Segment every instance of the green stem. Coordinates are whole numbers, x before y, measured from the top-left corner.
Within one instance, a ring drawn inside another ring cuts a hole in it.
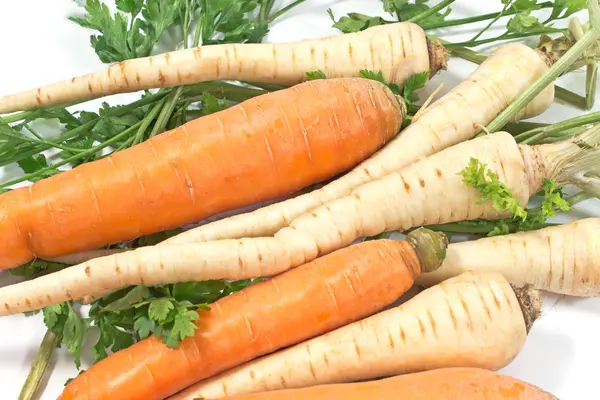
[[[559,86],[555,84],[555,97],[560,100],[564,102],[575,106],[582,109],[586,109],[586,98],[575,93],[569,90]]]
[[[584,34],[581,40],[576,42],[571,49],[570,49],[555,63],[527,90],[523,93],[513,102],[495,119],[486,127],[489,132],[495,132],[502,128],[507,123],[530,102],[545,88],[550,84],[572,64],[577,59],[582,56],[586,49],[593,45],[598,38],[596,31],[599,27],[595,27]]]
[[[36,396],[41,382],[45,372],[49,364],[53,351],[56,346],[57,336],[49,330],[47,330],[44,336],[28,375],[17,400],[33,400]]]
[[[471,39],[470,42],[474,42],[475,41],[484,33],[499,19],[504,16],[504,15],[512,3],[511,1],[507,1],[502,11],[497,14],[490,22]]]
[[[453,19],[425,24],[421,24],[421,27],[425,30],[429,30],[453,26],[469,24],[496,18],[502,12],[495,12],[476,16],[457,19]],[[554,7],[553,2],[546,2],[539,5],[540,9],[546,8],[550,8]],[[514,8],[504,13],[503,16],[508,16],[517,14],[518,12]]]
[[[144,140],[144,135],[149,126],[162,108],[165,102],[165,99],[162,99],[154,106],[150,112],[144,119],[132,141],[132,145],[140,143]],[[118,151],[122,150],[122,148],[129,140],[119,147]]]
[[[586,68],[586,88],[585,105],[585,109],[588,110],[592,109],[595,102],[596,87],[597,77],[597,64],[594,58],[588,62]]]
[[[522,33],[505,33],[501,35],[494,37],[483,39],[471,41],[459,42],[453,43],[449,43],[445,44],[445,48],[451,49],[457,47],[476,47],[481,45],[499,41],[518,39],[545,34],[551,33],[564,32],[564,30],[551,28],[546,28],[544,29],[534,30]],[[574,62],[575,60],[571,61]]]
[[[164,105],[150,134],[149,137],[152,137],[159,133],[163,132],[166,125],[171,116],[177,101],[181,95],[183,91],[184,87],[181,86],[176,88],[176,90],[172,91],[169,96],[166,100],[166,104]]]
[[[31,178],[35,178],[45,173],[77,160],[91,155],[117,142],[128,135],[134,132],[143,123],[140,120],[139,122],[124,130],[123,131],[97,146],[84,151],[78,154],[63,160],[57,163],[37,171],[12,180],[4,183],[0,185],[0,189],[6,188],[12,185],[29,180]]]
[[[269,23],[273,22],[274,21],[282,15],[298,5],[306,1],[307,0],[297,0],[282,8],[278,11],[272,14],[269,19]]]
[[[443,1],[423,12],[407,20],[407,22],[417,23],[425,19],[434,14],[453,3],[456,0],[443,0]]]
[[[532,138],[539,134],[542,134],[551,136],[557,133],[563,132],[570,129],[592,124],[599,123],[600,121],[600,111],[579,116],[559,122],[558,123],[542,127],[532,129],[515,136],[515,140],[521,143],[525,143],[525,140]]]
[[[481,64],[487,57],[479,54],[469,49],[465,48],[449,48],[450,54],[464,59],[477,64]]]
[[[35,139],[22,135],[14,134],[6,132],[0,132],[0,136],[5,136],[17,140],[27,143],[38,144],[43,144],[66,151],[73,152],[79,152],[83,150],[79,149],[73,148],[67,146],[63,146],[57,143],[51,142],[53,141],[48,141],[42,138],[40,139]],[[38,137],[38,135],[35,136]]]

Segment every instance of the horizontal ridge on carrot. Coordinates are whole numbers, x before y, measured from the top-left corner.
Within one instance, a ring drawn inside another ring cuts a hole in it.
[[[472,367],[497,370],[505,367],[515,358],[525,344],[529,330],[541,312],[539,293],[530,287],[513,288],[502,275],[494,273],[464,273],[425,290],[400,306],[379,313],[304,342],[268,355],[196,384],[172,397],[168,400],[191,400],[195,398],[214,399],[244,394],[366,380],[433,369],[453,367]]]
[[[422,158],[474,137],[481,126],[485,126],[489,123],[548,69],[546,55],[519,43],[510,43],[499,47],[471,74],[447,94],[431,104],[399,135],[374,155],[340,178],[315,191],[247,213],[234,216],[189,230],[165,241],[164,244],[187,243],[224,239],[269,236],[288,225],[294,219],[318,206],[347,195],[358,186],[399,170]],[[554,86],[550,85],[523,109],[517,119],[536,116],[548,109],[554,100]]]
[[[19,189],[0,195],[0,269],[13,268],[36,257],[50,258],[95,248],[182,226],[214,214],[295,192],[307,186],[327,179],[349,169],[375,152],[399,132],[406,108],[384,84],[359,77],[305,82],[291,88],[259,96],[217,113],[201,117],[135,146],[100,160],[88,163]]]
[[[257,43],[208,45],[170,52],[155,56],[126,60],[101,71],[0,98],[0,113],[31,109],[144,89],[170,87],[215,80],[232,80],[293,85],[306,81],[306,72],[322,70],[331,78],[357,77],[361,69],[381,70],[386,81],[401,85],[413,75],[429,70],[432,76],[438,71],[446,67],[447,54],[443,46],[429,41],[424,32],[418,25],[406,22],[373,27],[362,32],[284,43]]]
[[[341,384],[322,385],[307,388],[291,389],[245,395],[227,397],[223,400],[335,400],[339,399],[350,400],[389,400],[392,393],[401,393],[401,400],[447,400],[451,399],[482,400],[559,400],[554,396],[535,386],[521,380],[484,369],[472,368],[444,368],[388,378],[382,380]]]
[[[211,306],[211,311],[199,311],[198,328],[194,337],[187,337],[176,350],[169,349],[154,337],[147,338],[100,361],[67,385],[60,400],[161,400],[198,381],[257,357],[321,334],[374,313],[395,301],[412,286],[415,277],[426,271],[434,271],[442,262],[447,244],[446,238],[425,228],[411,233],[406,241],[383,240],[363,243],[345,248],[266,281],[261,282],[219,300]]]
[[[428,286],[439,283],[450,277],[458,275],[466,271],[491,271],[503,274],[511,283],[517,285],[530,284],[537,289],[575,296],[592,297],[600,295],[600,218],[587,218],[538,230],[484,238],[477,240],[454,243],[449,246],[448,254],[441,268],[430,274],[423,275],[417,280],[418,284]],[[504,257],[490,257],[489,254],[502,254]]]
[[[405,231],[420,226],[469,220],[513,217],[506,210],[496,208],[494,201],[483,201],[479,190],[465,182],[464,171],[476,176],[480,169],[473,161],[485,166],[511,194],[511,201],[524,207],[532,196],[543,188],[545,179],[556,181],[559,188],[572,183],[584,190],[600,191],[600,184],[585,175],[594,171],[600,159],[600,125],[564,142],[534,146],[519,145],[509,133],[502,132],[486,135],[453,146],[378,180],[360,186],[349,195],[328,203],[300,216],[272,237],[249,238],[196,243],[161,245],[142,248],[92,260],[28,281],[0,288],[0,316],[35,310],[45,306],[84,296],[97,296],[111,290],[133,285],[153,285],[214,279],[243,279],[275,275],[348,245],[362,237],[374,236],[384,232]]]

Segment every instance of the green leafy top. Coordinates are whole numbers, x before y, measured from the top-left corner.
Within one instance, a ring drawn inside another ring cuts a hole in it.
[[[471,157],[468,165],[461,171],[458,174],[463,176],[463,181],[469,186],[476,189],[481,193],[481,197],[478,201],[478,205],[490,200],[493,206],[497,211],[510,213],[515,218],[526,219],[527,214],[523,207],[519,203],[510,189],[498,179],[498,175],[491,170],[486,170],[487,165],[482,163],[475,158]]]
[[[419,97],[416,91],[423,88],[427,83],[429,79],[429,71],[418,73],[412,76],[404,82],[404,85],[402,91],[397,84],[388,82],[385,79],[381,71],[376,72],[364,69],[359,71],[359,76],[362,78],[374,80],[384,84],[396,95],[401,95],[406,103],[409,114],[413,114],[419,108],[415,105],[419,101]],[[323,79],[327,79],[326,74],[321,70],[306,72],[307,80]]]
[[[511,217],[494,221],[494,225],[489,231],[488,236],[502,235],[514,232],[538,229],[541,225],[545,224],[547,219],[555,215],[557,211],[569,211],[573,208],[562,196],[561,192],[557,190],[557,182],[548,180],[545,181],[543,199],[541,206],[536,208],[525,209],[519,203],[509,188],[499,180],[497,175],[492,170],[486,170],[486,165],[471,157],[469,164],[457,174],[463,175],[463,181],[468,185],[478,190],[481,194],[478,205],[490,200],[496,210],[510,213]],[[472,221],[474,225],[488,222],[482,221]]]
[[[87,0],[85,6],[86,14],[82,17],[68,17],[73,21],[84,27],[98,31],[100,35],[94,35],[90,37],[91,44],[101,61],[106,63],[123,61],[129,59],[148,56],[166,28],[175,23],[180,17],[184,6],[186,2],[181,0],[116,0],[116,5],[119,11],[113,15],[107,5],[97,0]]]

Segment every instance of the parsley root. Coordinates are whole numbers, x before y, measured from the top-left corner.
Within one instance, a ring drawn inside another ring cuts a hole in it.
[[[472,367],[498,370],[509,364],[520,351],[526,341],[528,331],[541,312],[539,293],[530,287],[514,289],[502,275],[493,273],[465,273],[425,290],[402,305],[379,313],[291,347],[258,359],[199,383],[174,396],[169,400],[190,400],[196,397],[211,399],[242,394],[370,379],[448,367]]]
[[[211,311],[199,311],[198,326],[194,336],[185,338],[177,350],[169,349],[152,336],[99,362],[67,385],[60,400],[86,399],[105,400],[161,400],[200,380],[241,364],[246,361],[302,341],[373,314],[396,300],[412,286],[415,277],[423,271],[432,271],[442,263],[447,243],[444,238],[431,231],[423,229],[411,233],[407,241],[383,240],[363,243],[345,248],[266,281],[258,283],[214,302]]]
[[[330,400],[334,399],[355,400],[389,400],[392,393],[401,393],[401,400],[448,400],[452,398],[456,399],[473,400],[477,399],[494,400],[559,400],[554,396],[535,386],[515,378],[480,368],[457,368],[445,368],[397,376],[375,381],[324,385],[302,388],[266,392],[228,397],[227,400]]]
[[[421,28],[415,24],[404,22],[370,28],[362,32],[287,43],[235,44],[208,45],[166,53],[156,56],[127,60],[101,71],[8,96],[0,97],[0,113],[31,109],[120,93],[133,92],[144,89],[185,85],[203,81],[220,80],[235,80],[293,85],[305,81],[307,71],[322,70],[330,78],[356,77],[362,69],[381,70],[386,81],[400,85],[414,74],[429,70],[432,75],[446,66],[446,52],[443,46],[430,42]]]
[[[396,171],[422,158],[474,137],[480,126],[485,126],[492,120],[548,69],[546,63],[540,53],[520,43],[512,43],[501,46],[468,77],[444,96],[435,102],[387,145],[344,176],[318,190],[250,212],[213,222],[182,233],[164,242],[168,244],[251,237],[269,236],[288,225],[292,220],[316,207],[349,194],[360,185],[377,179]],[[552,104],[554,89],[551,84],[534,99],[522,112],[519,118],[541,114]]]
[[[133,147],[96,161],[87,163],[24,187],[0,195],[0,269],[13,268],[36,257],[51,258],[92,249],[192,223],[205,217],[293,192],[336,175],[368,157],[398,133],[406,109],[386,86],[373,80],[358,78],[342,78],[306,82],[285,90],[266,94],[213,114],[199,118]]]
[[[530,284],[537,289],[570,295],[596,297],[600,292],[600,218],[588,218],[561,225],[538,230],[484,238],[474,241],[454,243],[449,246],[448,254],[441,268],[432,273],[419,277],[418,284],[429,286],[466,271],[492,271],[503,274],[511,283],[517,285]],[[490,257],[489,254],[502,254],[502,257]]]
[[[298,217],[272,237],[230,239],[199,243],[159,245],[99,258],[47,275],[0,289],[0,315],[10,315],[85,296],[96,296],[107,291],[131,285],[153,285],[214,279],[243,279],[274,275],[346,246],[357,239],[392,231],[405,231],[419,226],[469,220],[511,217],[517,210],[522,209],[529,199],[543,187],[545,179],[556,181],[559,188],[571,182],[585,190],[600,193],[600,180],[586,175],[597,170],[600,154],[596,149],[600,143],[600,125],[564,142],[534,146],[518,145],[510,133],[500,132],[483,136],[453,146],[380,179],[360,186],[349,195],[322,205]],[[492,175],[492,182],[484,181]]]

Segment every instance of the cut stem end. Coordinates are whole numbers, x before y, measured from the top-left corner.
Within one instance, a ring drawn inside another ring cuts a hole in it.
[[[446,256],[446,251],[449,243],[447,238],[443,233],[435,232],[429,229],[424,228],[420,228],[410,232],[407,236],[407,240],[415,249],[421,263],[421,272],[424,273],[432,272],[440,267]]]
[[[527,334],[529,333],[534,323],[542,315],[542,304],[539,291],[535,289],[529,284],[519,288],[512,285],[511,286],[520,304],[526,327]]]

